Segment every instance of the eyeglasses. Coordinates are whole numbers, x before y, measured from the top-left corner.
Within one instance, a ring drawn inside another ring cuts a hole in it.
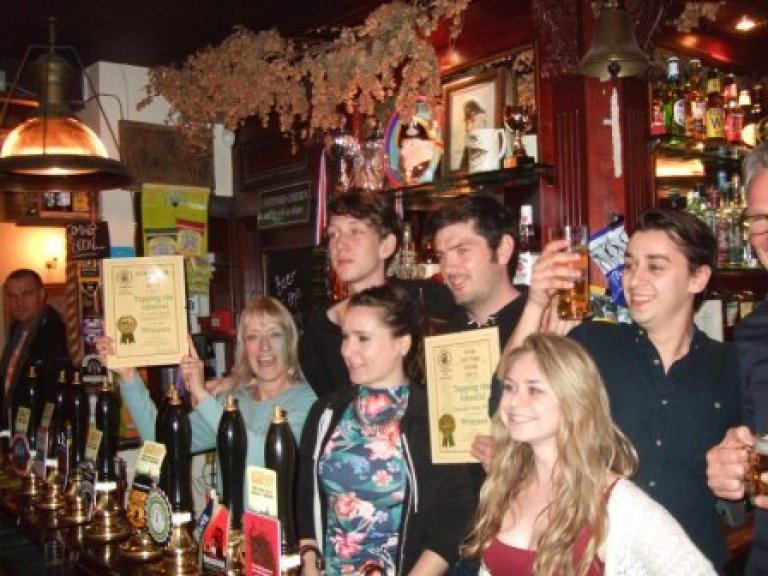
[[[744,221],[748,227],[750,233],[763,233],[768,232],[768,214],[744,214]]]

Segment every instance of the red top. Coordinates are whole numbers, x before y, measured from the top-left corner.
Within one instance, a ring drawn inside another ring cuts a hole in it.
[[[483,563],[492,576],[531,576],[533,567],[536,557],[536,551],[514,547],[502,542],[495,537],[483,553]],[[575,543],[573,557],[574,561],[580,560],[592,534],[591,528],[585,528],[579,535]],[[599,558],[595,558],[587,573],[587,576],[602,576],[604,572],[604,564]]]

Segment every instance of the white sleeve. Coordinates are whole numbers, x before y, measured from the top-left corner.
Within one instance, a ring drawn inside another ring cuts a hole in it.
[[[716,570],[691,541],[685,532],[668,511],[628,480],[621,479],[614,488],[608,502],[608,531],[605,564],[607,576],[717,576]]]

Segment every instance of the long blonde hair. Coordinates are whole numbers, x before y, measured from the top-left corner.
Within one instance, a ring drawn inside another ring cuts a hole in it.
[[[288,368],[288,373],[295,383],[304,380],[298,359],[298,332],[294,321],[290,313],[282,303],[273,297],[261,296],[250,300],[240,315],[237,330],[235,358],[235,364],[232,370],[232,378],[236,388],[242,387],[248,389],[254,386],[253,379],[255,375],[248,360],[245,343],[247,323],[251,318],[270,318],[276,321],[280,327],[285,339],[285,358]]]
[[[599,373],[593,361],[580,345],[567,338],[550,334],[533,334],[527,338],[520,347],[510,351],[505,360],[505,373],[523,355],[533,353],[541,373],[559,402],[560,422],[556,437],[557,457],[551,479],[550,503],[544,513],[545,527],[541,530],[536,543],[537,554],[533,574],[539,576],[558,574],[565,576],[584,576],[595,559],[597,551],[607,532],[605,488],[606,469],[623,476],[631,475],[637,467],[636,453],[630,442],[611,419],[609,401]],[[499,532],[506,513],[534,473],[534,456],[530,445],[512,440],[497,411],[493,418],[494,455],[489,473],[482,488],[473,528],[461,548],[462,556],[477,559]],[[578,537],[585,527],[591,527],[592,535],[577,566],[573,561],[573,549]]]

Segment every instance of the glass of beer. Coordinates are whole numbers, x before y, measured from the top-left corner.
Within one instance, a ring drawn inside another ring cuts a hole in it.
[[[555,228],[550,230],[550,240],[568,240],[566,251],[579,254],[579,260],[568,265],[572,267],[578,269],[580,273],[578,278],[574,280],[574,286],[570,289],[559,289],[556,298],[556,305],[558,317],[564,320],[582,320],[589,314],[589,282],[588,265],[589,261],[588,254],[588,227],[581,225],[567,225],[562,227]]]
[[[762,481],[760,477],[763,472],[768,472],[768,435],[763,435],[757,437],[754,449],[750,454],[750,470],[747,480],[749,494],[752,499],[757,496],[762,495],[768,495],[768,484]]]

